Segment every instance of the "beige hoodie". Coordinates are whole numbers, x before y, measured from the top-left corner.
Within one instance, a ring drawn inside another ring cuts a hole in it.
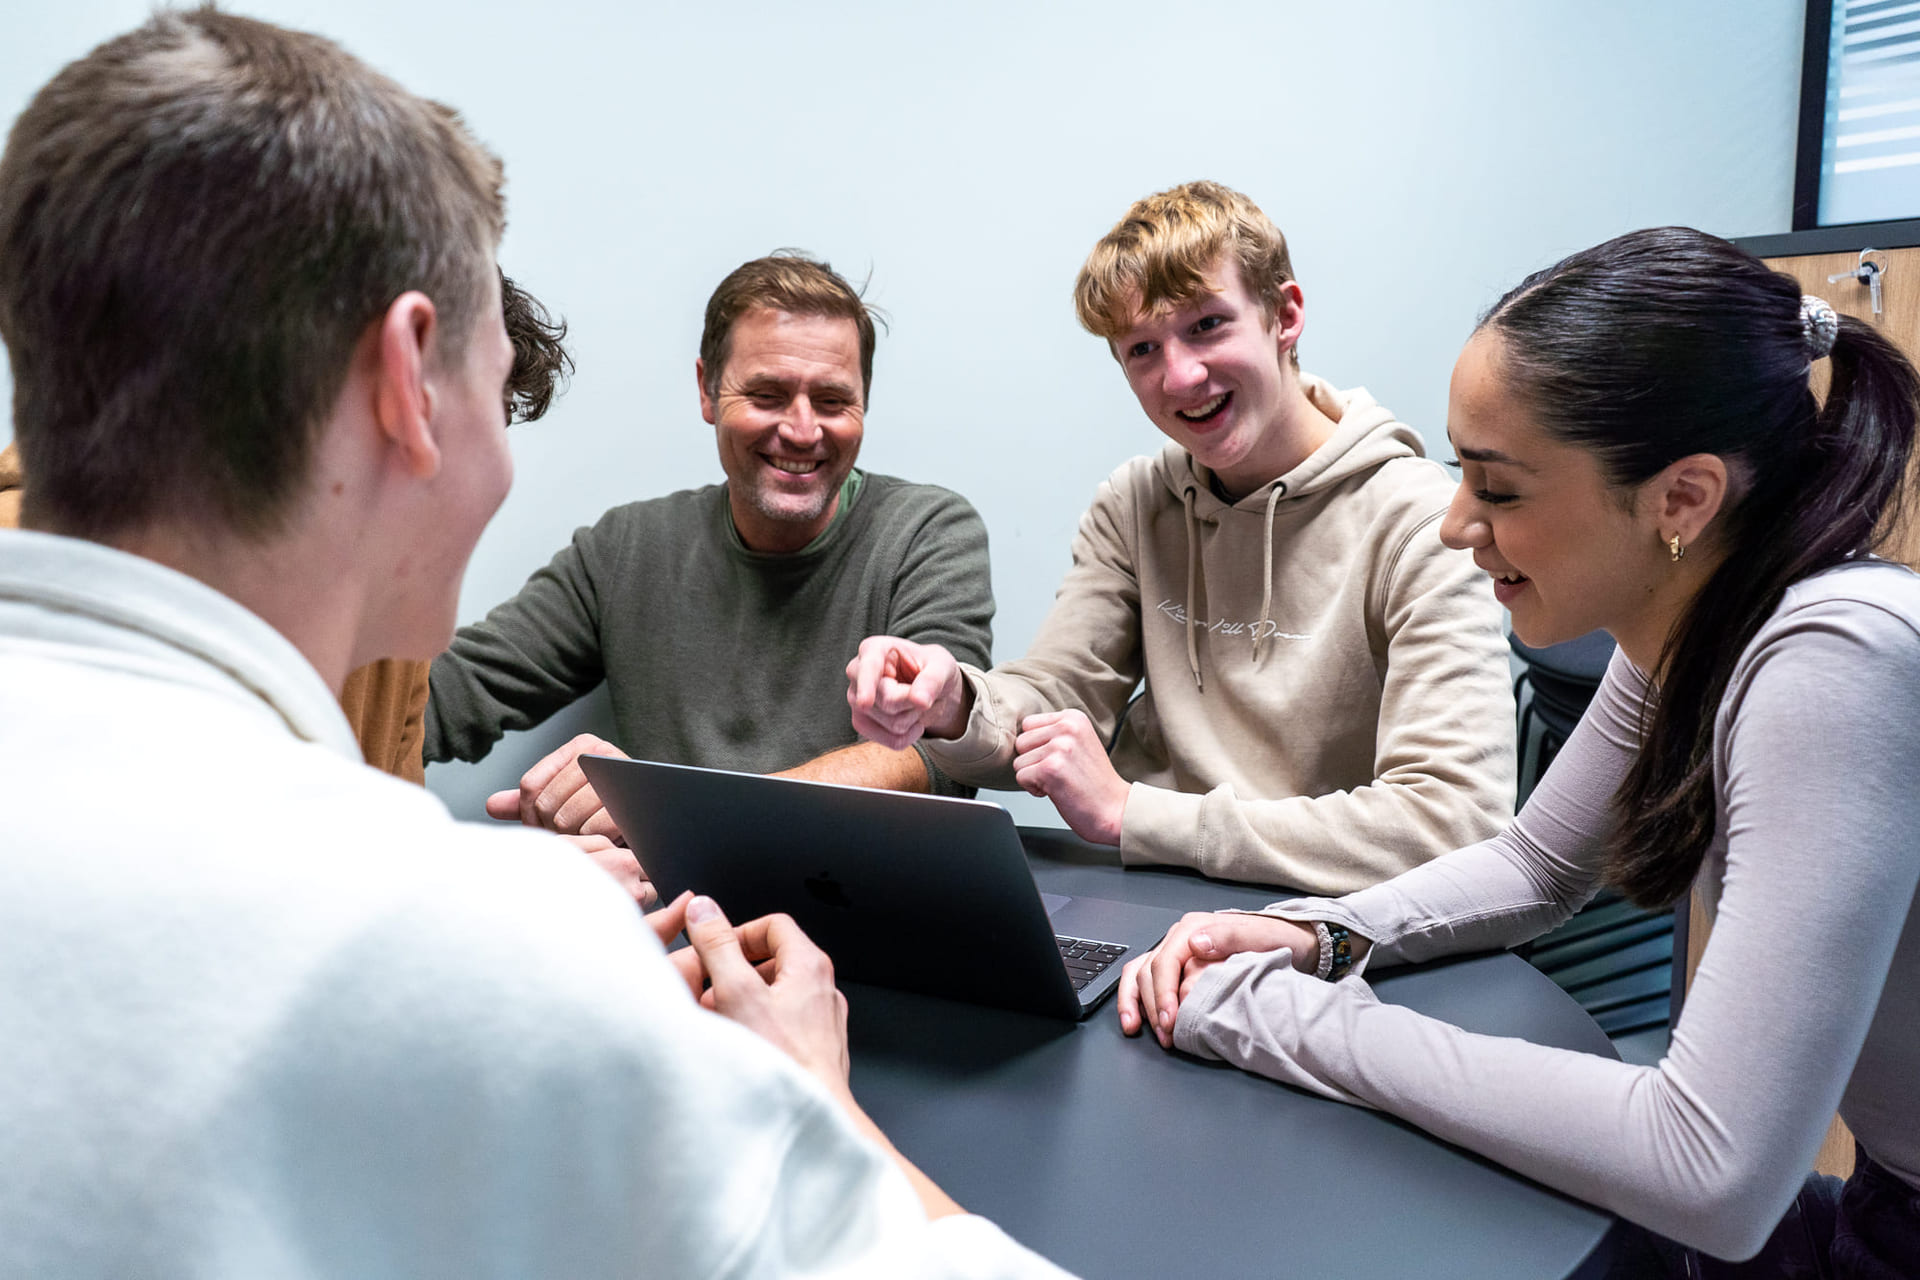
[[[1077,706],[1089,715],[1131,788],[1122,823],[1122,860],[1187,865],[1216,876],[1336,894],[1367,886],[1496,831],[1513,813],[1514,716],[1501,618],[1487,575],[1439,542],[1438,526],[1454,487],[1445,470],[1423,457],[1419,437],[1361,390],[1342,392],[1309,375],[1302,388],[1337,425],[1332,437],[1290,473],[1231,505],[1213,495],[1207,473],[1177,446],[1124,463],[1100,488],[1073,542],[1073,564],[1026,658],[984,672],[968,667],[975,707],[962,738],[925,745],[945,771],[975,785],[1011,788],[1012,742],[1025,716]]]

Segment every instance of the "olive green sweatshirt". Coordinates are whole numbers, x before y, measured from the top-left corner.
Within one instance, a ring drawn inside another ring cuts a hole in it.
[[[867,634],[894,634],[946,646],[965,660],[985,661],[991,651],[992,600],[986,529],[972,506],[952,491],[867,472],[852,504],[811,545],[788,555],[748,550],[734,529],[723,484],[616,507],[576,536],[512,598],[458,633],[432,667],[425,747],[427,761],[480,759],[506,730],[531,727],[606,680],[621,749],[638,758],[757,772],[785,769],[856,741],[846,701],[845,666]],[[963,790],[930,769],[932,789],[954,795]]]

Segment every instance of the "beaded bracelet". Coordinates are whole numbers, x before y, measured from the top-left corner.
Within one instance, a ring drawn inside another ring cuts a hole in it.
[[[1332,942],[1331,967],[1328,980],[1336,982],[1342,979],[1351,971],[1354,961],[1352,953],[1351,937],[1349,929],[1341,925],[1336,924],[1328,926]]]
[[[1345,926],[1315,921],[1314,928],[1318,944],[1318,961],[1314,977],[1326,981],[1338,981],[1351,970],[1353,963],[1350,932]]]

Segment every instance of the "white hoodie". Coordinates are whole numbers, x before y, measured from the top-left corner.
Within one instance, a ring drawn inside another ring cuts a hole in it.
[[[1123,819],[1122,860],[1187,865],[1214,876],[1334,893],[1369,886],[1441,853],[1489,836],[1512,816],[1514,715],[1501,617],[1487,576],[1437,537],[1453,481],[1423,455],[1417,435],[1361,390],[1341,392],[1307,375],[1302,390],[1337,426],[1331,438],[1292,471],[1230,505],[1213,494],[1208,472],[1177,446],[1127,462],[1102,484],[1073,544],[1073,564],[1027,657],[985,672],[965,667],[976,701],[963,737],[925,746],[951,777],[983,786],[1012,787],[1013,741],[1025,716],[1077,706],[1089,715],[1131,788]]]
[[[454,822],[434,796],[365,766],[343,713],[319,675],[286,638],[230,598],[156,563],[80,540],[0,530],[0,772],[11,796],[0,865],[0,1276],[307,1277],[743,1276],[1061,1278],[1063,1274],[976,1216],[928,1220],[905,1179],[812,1078],[760,1038],[699,1007],[614,882],[554,836]]]

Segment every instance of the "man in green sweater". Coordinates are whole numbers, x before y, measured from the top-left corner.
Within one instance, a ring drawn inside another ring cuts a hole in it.
[[[576,536],[511,599],[461,631],[433,666],[424,749],[428,762],[481,759],[506,730],[532,727],[606,680],[619,746],[582,734],[533,765],[515,789],[488,798],[488,813],[568,833],[619,835],[576,764],[580,754],[613,754],[902,790],[962,793],[915,745],[899,751],[856,740],[848,713],[841,667],[865,635],[885,632],[941,645],[977,665],[990,660],[992,601],[985,527],[969,502],[948,490],[855,470],[871,382],[875,326],[858,293],[824,263],[785,253],[742,264],[709,298],[696,368],[702,417],[715,427],[725,483],[616,507]]]

